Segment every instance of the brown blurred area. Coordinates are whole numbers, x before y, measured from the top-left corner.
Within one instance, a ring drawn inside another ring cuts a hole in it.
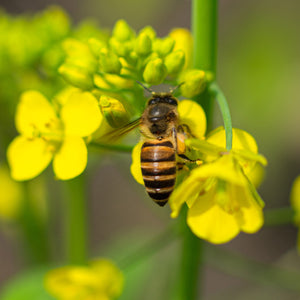
[[[246,130],[256,138],[260,152],[266,156],[269,163],[266,173],[266,178],[259,191],[266,204],[266,209],[289,205],[289,193],[294,178],[300,174],[300,145],[299,132],[300,126],[299,115],[300,41],[299,36],[300,20],[299,16],[300,2],[296,0],[281,1],[277,0],[220,0],[219,20],[217,77],[230,105],[234,127]],[[103,157],[100,167],[92,172],[89,188],[89,211],[90,241],[93,255],[115,236],[121,236],[132,230],[142,229],[160,232],[169,224],[169,208],[162,209],[152,204],[141,187],[131,177],[129,169],[129,153]],[[190,27],[190,0],[152,0],[104,1],[96,0],[76,1],[58,0],[55,4],[59,5],[67,11],[75,22],[88,18],[96,19],[101,27],[111,27],[117,19],[124,18],[136,31],[147,25],[152,25],[159,35],[165,35],[174,27]],[[222,247],[262,262],[277,264],[300,266],[299,262],[300,258],[295,254],[296,236],[296,229],[290,225],[263,229],[255,235],[240,234],[236,239]],[[205,286],[205,299],[231,299],[235,290],[235,299],[266,299],[274,295],[273,299],[299,299],[300,295],[280,288],[274,289],[229,275],[208,264],[204,268]],[[13,239],[0,231],[0,258],[1,264],[0,281],[4,282],[16,274],[23,266]],[[38,11],[52,4],[52,1],[30,0],[25,1],[9,0],[1,0],[0,4],[7,12],[15,14]],[[221,121],[217,106],[215,126],[219,126]]]

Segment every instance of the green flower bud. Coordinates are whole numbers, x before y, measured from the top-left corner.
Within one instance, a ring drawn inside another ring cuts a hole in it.
[[[151,52],[152,48],[152,42],[149,36],[144,33],[141,33],[137,38],[135,42],[135,47],[134,49],[136,53],[140,56],[146,56]]]
[[[183,74],[180,79],[180,82],[184,82],[183,83],[180,87],[181,92],[182,96],[189,98],[191,98],[199,94],[205,90],[206,84],[207,81],[205,72],[201,70],[197,69],[190,69]]]
[[[83,69],[86,69],[86,71],[92,73],[96,71],[97,69],[98,64],[96,58],[95,58],[87,44],[84,43],[74,39],[69,38],[71,39],[66,39],[63,43],[63,48],[67,55],[66,63],[72,65],[76,66]]]
[[[129,123],[129,115],[120,101],[114,98],[108,96],[102,95],[100,98],[99,103],[101,111],[106,120],[112,128],[119,128],[123,126],[124,125]]]
[[[168,74],[175,75],[173,74],[178,74],[182,69],[184,65],[185,61],[185,55],[183,51],[182,50],[178,50],[174,52],[172,52],[168,55],[166,57],[164,61],[168,71]]]
[[[167,73],[167,69],[162,60],[163,59],[158,58],[148,62],[143,73],[143,78],[146,83],[152,84],[154,85],[162,83]]]
[[[111,48],[118,56],[125,57],[129,55],[133,48],[133,42],[129,41],[125,42],[121,42],[116,39],[117,38],[112,37],[109,41],[109,44]]]
[[[175,43],[175,42],[171,37],[167,37],[163,39],[156,39],[153,44],[153,51],[158,53],[159,56],[163,57],[167,55],[173,50]]]
[[[92,53],[95,57],[99,58],[100,52],[102,49],[106,47],[106,43],[98,39],[94,38],[90,38],[88,41],[89,47]]]
[[[58,71],[66,81],[70,84],[83,90],[89,90],[93,88],[93,82],[92,75],[84,69],[81,68],[76,66],[67,64],[63,64],[58,70]]]
[[[113,37],[115,37],[118,41],[122,42],[127,41],[133,38],[134,36],[134,32],[126,22],[127,21],[121,20],[120,20],[116,22],[116,23],[113,30]]]
[[[119,74],[122,66],[117,55],[114,53],[110,51],[110,53],[107,49],[103,49],[100,54],[99,61],[100,65],[99,66],[100,70],[106,73],[110,73]]]
[[[156,33],[154,29],[150,26],[148,26],[144,28],[140,31],[140,33],[138,34],[142,35],[140,34],[144,34],[148,36],[149,36],[149,38],[153,41],[156,37]]]

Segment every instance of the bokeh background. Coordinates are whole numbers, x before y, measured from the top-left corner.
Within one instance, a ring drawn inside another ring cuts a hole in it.
[[[220,0],[219,19],[217,78],[229,102],[234,126],[243,129],[255,136],[261,152],[268,158],[269,164],[267,168],[265,181],[259,191],[266,204],[266,209],[289,205],[289,194],[293,179],[300,174],[300,114],[299,88],[300,78],[300,40],[299,36],[300,20],[299,16],[300,4],[299,0]],[[116,239],[137,231],[154,235],[164,230],[170,222],[168,208],[161,210],[150,202],[143,189],[132,179],[129,170],[130,154],[104,155],[102,160],[95,160],[95,166],[89,172],[89,193],[88,198],[90,242],[93,257],[99,254],[101,249]],[[118,19],[124,18],[136,31],[150,24],[161,36],[165,35],[174,27],[190,27],[190,18],[191,2],[187,0],[129,0],[125,1],[115,0],[106,1],[96,0],[62,0],[54,2],[42,0],[0,0],[0,6],[13,15],[28,12],[36,12],[54,4],[62,6],[76,23],[84,19],[95,19],[99,26],[111,28]],[[270,263],[300,270],[300,258],[296,252],[296,230],[291,224],[279,227],[265,228],[255,235],[247,235],[241,234],[231,242],[217,248],[224,248],[264,263]],[[249,280],[239,278],[223,270],[208,260],[203,272],[205,299],[238,299],[300,299],[300,294],[278,287],[262,285]],[[20,257],[18,246],[13,237],[5,230],[0,230],[0,286],[19,272],[25,267]],[[53,199],[53,205],[58,211],[61,206],[58,199]],[[219,125],[221,121],[217,106],[215,126]]]

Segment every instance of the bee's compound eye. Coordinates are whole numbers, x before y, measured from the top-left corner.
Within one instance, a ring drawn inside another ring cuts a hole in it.
[[[177,106],[178,104],[177,100],[173,98],[168,98],[167,101],[168,104],[172,105]]]
[[[157,104],[160,100],[160,98],[153,98],[149,100],[148,105],[150,105]]]

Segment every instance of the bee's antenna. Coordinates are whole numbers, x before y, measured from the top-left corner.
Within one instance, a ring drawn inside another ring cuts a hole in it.
[[[175,90],[176,91],[182,84],[183,86],[184,82],[182,82],[176,86],[172,89],[170,89],[170,93],[173,94]]]
[[[136,80],[136,82],[140,85],[146,90],[152,94],[156,93],[155,92],[141,83],[140,81]]]

